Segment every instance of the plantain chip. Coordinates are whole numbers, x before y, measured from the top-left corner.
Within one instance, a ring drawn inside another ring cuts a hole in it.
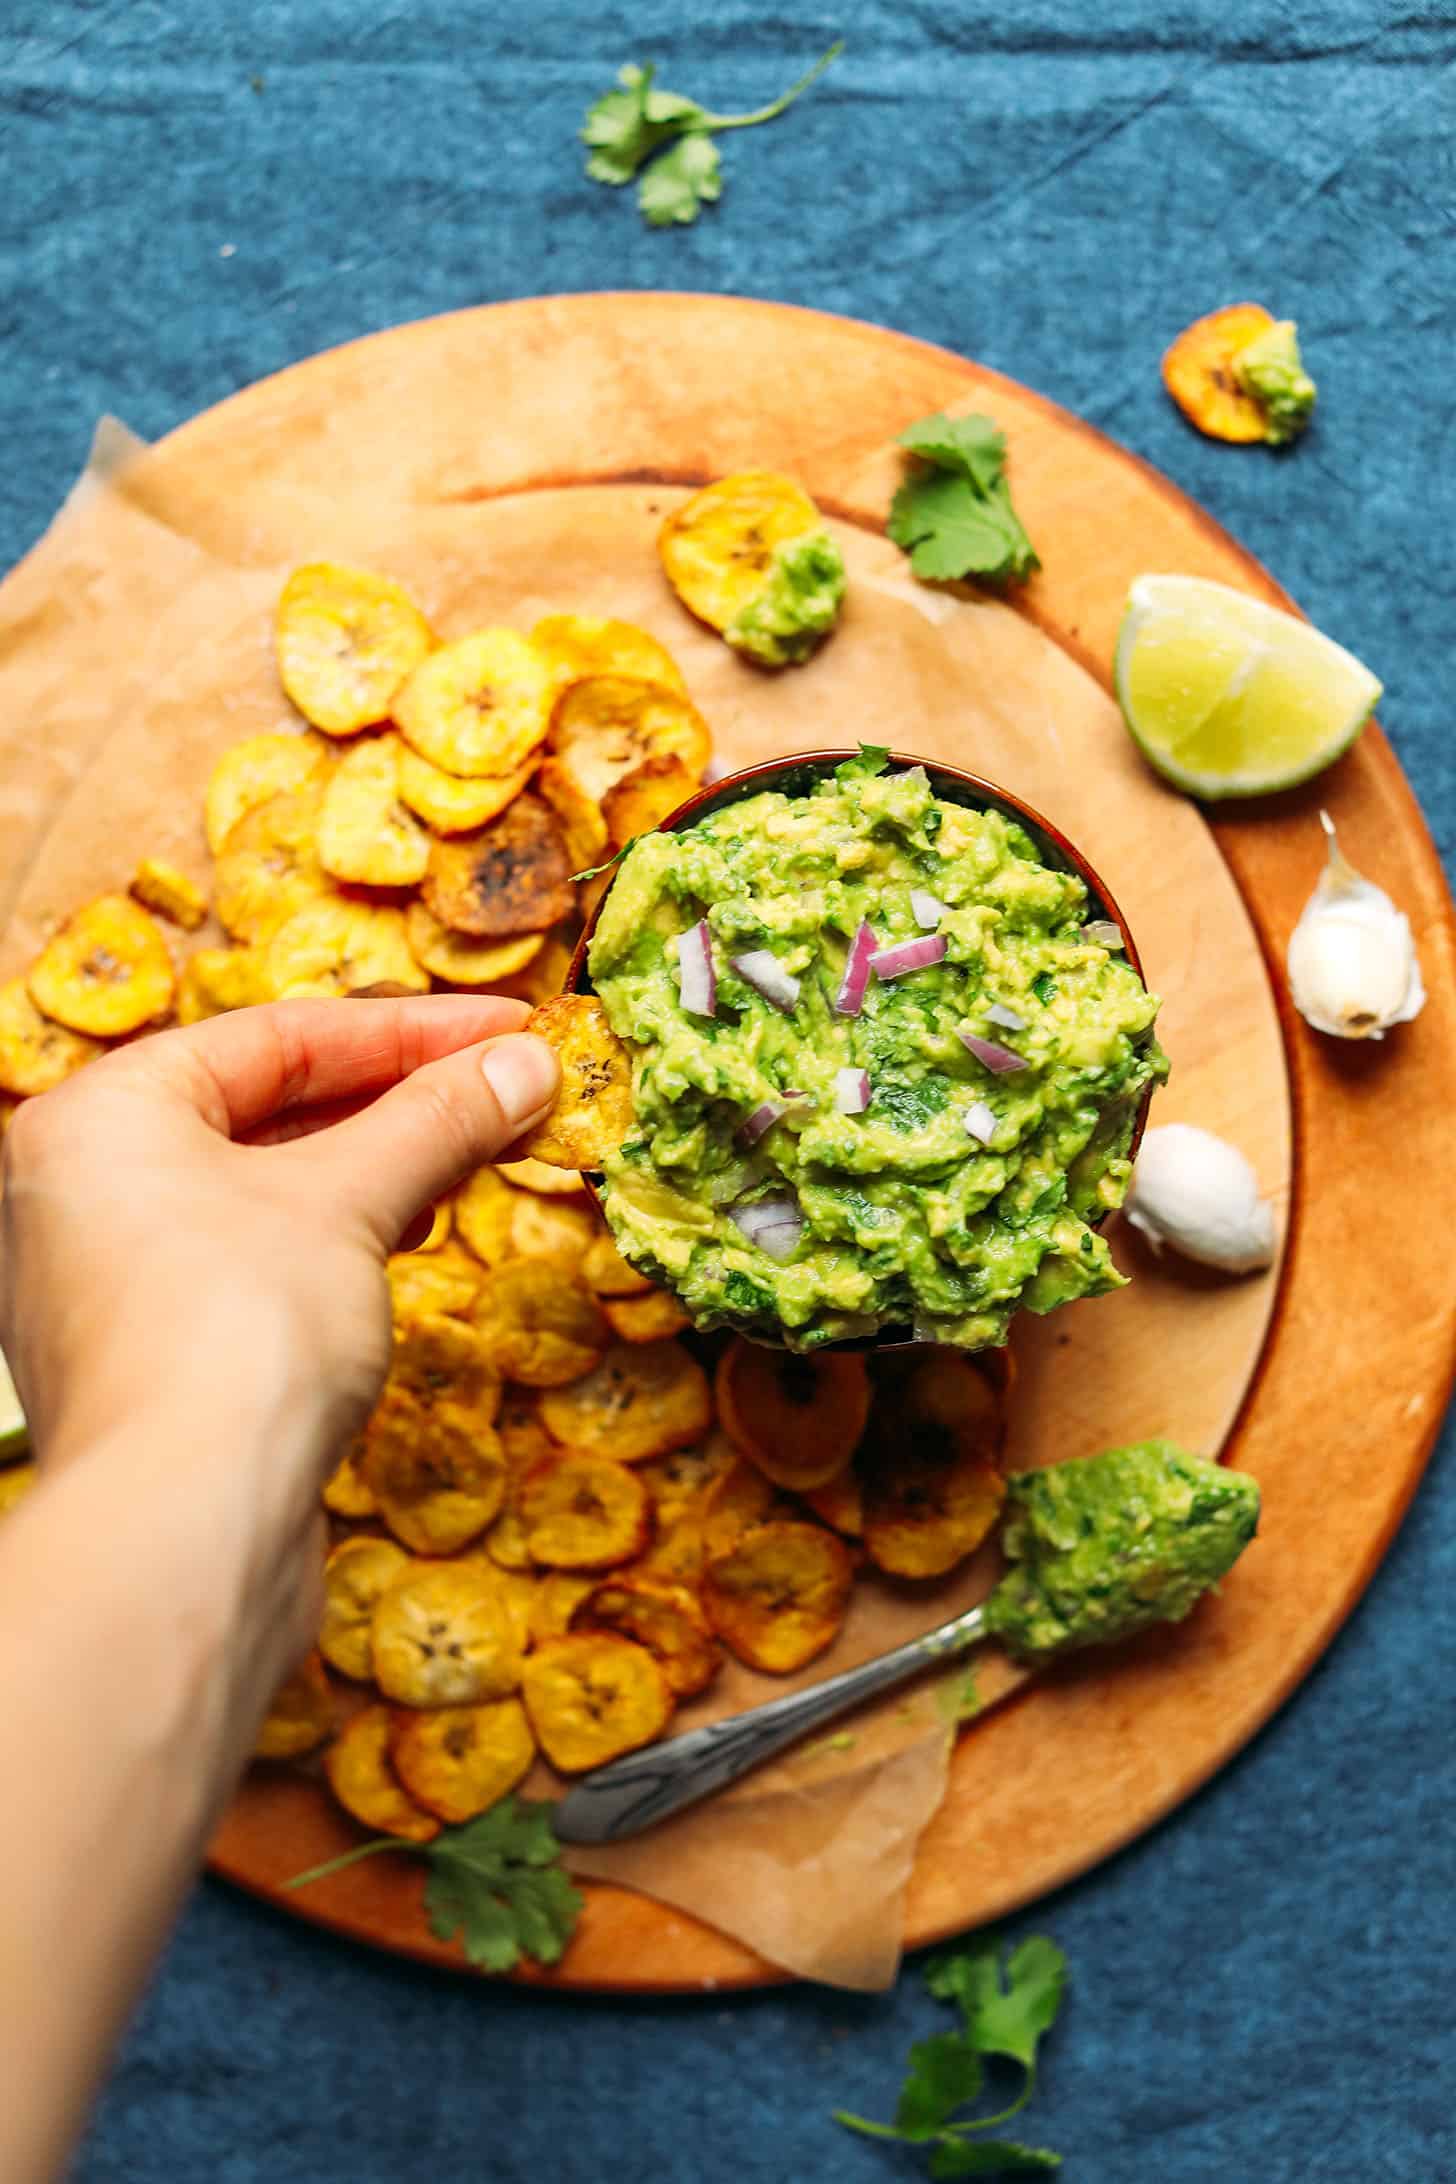
[[[608,1632],[627,1637],[646,1647],[659,1663],[676,1698],[694,1695],[705,1689],[720,1669],[722,1658],[697,1599],[689,1589],[641,1577],[613,1577],[597,1584],[574,1610],[569,1628],[574,1632]]]
[[[653,1500],[659,1533],[704,1508],[711,1489],[740,1462],[736,1451],[725,1435],[715,1430],[703,1442],[643,1461],[637,1469]]]
[[[705,721],[687,697],[648,680],[620,675],[600,675],[572,684],[561,694],[552,710],[549,741],[551,750],[585,795],[600,804],[617,782],[654,756],[675,754],[695,780],[700,777],[711,753],[711,738]]]
[[[586,1187],[579,1172],[558,1168],[533,1157],[496,1163],[498,1174],[513,1186],[541,1195],[586,1197]]]
[[[837,1636],[846,1615],[853,1581],[853,1561],[842,1540],[818,1526],[790,1521],[766,1523],[749,1531],[732,1550],[707,1560],[702,1579],[701,1598],[707,1622],[733,1654],[748,1667],[776,1674],[792,1673],[820,1655]]]
[[[477,1537],[498,1513],[505,1494],[507,1465],[492,1427],[448,1403],[427,1404],[402,1387],[386,1388],[366,1427],[361,1471],[391,1534],[419,1555],[451,1555]]]
[[[862,1536],[864,1529],[864,1495],[859,1477],[852,1464],[846,1467],[819,1487],[801,1491],[800,1497],[818,1518],[837,1532],[856,1539]]]
[[[483,1567],[472,1562],[429,1562],[415,1565],[378,1601],[373,1614],[371,1641],[374,1677],[384,1695],[400,1704],[423,1707],[470,1704],[509,1695],[520,1683],[521,1651],[510,1612],[500,1592],[486,1581]]]
[[[220,924],[235,940],[256,943],[265,942],[300,909],[334,892],[317,854],[317,834],[324,792],[315,781],[299,789],[276,796],[247,810],[229,834],[215,868],[215,907]]]
[[[522,793],[490,823],[472,832],[433,843],[421,893],[432,914],[449,929],[479,939],[503,940],[543,931],[571,912],[574,901],[568,878],[572,870],[555,817],[538,796]]]
[[[704,1554],[711,1558],[731,1552],[751,1530],[770,1522],[794,1521],[798,1514],[794,1504],[756,1468],[740,1459],[708,1488],[703,1498],[700,1527]]]
[[[395,1254],[388,1260],[386,1270],[391,1293],[392,1313],[396,1327],[420,1315],[440,1313],[467,1318],[478,1294],[481,1278],[480,1266],[463,1247],[453,1241],[422,1257],[416,1253]]]
[[[372,1677],[371,1631],[373,1611],[384,1592],[410,1568],[410,1557],[393,1541],[357,1535],[340,1543],[329,1555],[324,1572],[324,1603],[318,1638],[319,1652],[335,1669],[354,1680],[367,1681]]]
[[[209,909],[204,890],[184,872],[164,860],[148,857],[141,861],[130,883],[130,892],[143,906],[187,930],[195,930],[205,922]]]
[[[372,1833],[389,1835],[414,1843],[427,1843],[439,1832],[440,1820],[414,1803],[395,1774],[389,1753],[394,1722],[388,1707],[373,1704],[354,1715],[324,1757],[324,1768],[332,1793],[346,1812]]]
[[[509,773],[468,778],[445,771],[405,744],[399,753],[398,782],[400,799],[437,834],[450,835],[476,830],[505,809],[530,782],[539,762],[533,757]]]
[[[541,618],[530,631],[531,640],[546,660],[555,693],[576,681],[603,674],[619,674],[653,682],[685,694],[686,688],[680,668],[667,648],[643,628],[619,619],[558,613]]]
[[[535,1744],[525,1712],[518,1698],[509,1698],[487,1703],[398,1716],[392,1728],[390,1750],[395,1772],[413,1800],[446,1824],[459,1825],[490,1809],[524,1778],[535,1758]]]
[[[433,635],[422,613],[401,585],[382,575],[335,564],[315,563],[295,568],[284,585],[278,605],[275,632],[279,672],[286,693],[305,718],[328,735],[342,738],[386,719],[400,687],[431,651]]]
[[[725,476],[689,497],[664,521],[659,534],[659,554],[670,585],[690,611],[708,625],[722,632],[761,592],[772,571],[775,548],[821,527],[822,519],[813,501],[793,479],[771,471],[745,470]]]
[[[519,769],[546,737],[552,684],[545,662],[528,640],[508,628],[479,630],[438,649],[415,670],[394,701],[393,716],[406,739],[420,755],[442,770],[466,777],[509,775]]]
[[[396,888],[413,886],[424,877],[430,854],[430,836],[399,798],[400,739],[391,733],[365,738],[346,752],[332,774],[323,795],[318,828],[318,855],[324,870],[337,880],[352,884]]]
[[[493,989],[502,995],[523,1000],[535,1007],[561,993],[566,983],[574,953],[579,926],[573,918],[552,929],[544,938],[544,944],[523,971],[499,979]]]
[[[534,1582],[530,1622],[532,1648],[539,1649],[553,1639],[565,1636],[576,1607],[596,1586],[598,1579],[594,1574],[583,1575],[568,1571],[549,1570],[542,1573]]]
[[[502,1384],[478,1332],[464,1320],[450,1315],[420,1312],[396,1329],[393,1358],[383,1395],[405,1394],[424,1411],[449,1411],[467,1422],[487,1427],[494,1423],[502,1401]]]
[[[576,1452],[560,1452],[532,1466],[521,1480],[518,1499],[532,1560],[552,1568],[603,1571],[631,1560],[645,1548],[651,1535],[652,1511],[647,1488],[627,1466],[606,1457]]]
[[[620,1146],[633,1121],[631,1060],[627,1049],[612,1030],[601,1001],[593,995],[561,994],[534,1010],[525,1028],[545,1040],[555,1049],[561,1068],[561,1085],[553,1108],[522,1143],[530,1154],[543,1163],[573,1170],[596,1169]]]
[[[344,1454],[321,1490],[322,1503],[333,1514],[348,1521],[362,1521],[378,1515],[378,1504],[360,1469],[363,1446],[362,1433]]]
[[[604,1230],[596,1235],[584,1256],[581,1271],[589,1287],[602,1299],[618,1299],[643,1296],[654,1289],[650,1279],[622,1257],[610,1233]],[[563,1171],[547,1171],[557,1175]]]
[[[288,1676],[275,1693],[253,1747],[254,1758],[270,1760],[293,1759],[316,1748],[332,1734],[335,1718],[334,1696],[318,1652],[311,1652],[298,1669]]]
[[[432,1208],[430,1229],[424,1239],[412,1248],[418,1253],[429,1253],[441,1249],[453,1236],[453,1211],[450,1199],[441,1199]]]
[[[527,1191],[513,1192],[511,1247],[517,1257],[561,1260],[573,1271],[579,1269],[595,1234],[595,1218],[581,1201],[540,1195]]]
[[[305,904],[271,934],[264,950],[264,973],[278,998],[343,996],[357,989],[387,982],[414,993],[429,991],[429,977],[419,969],[408,945],[403,914],[398,909],[330,896]]]
[[[52,1089],[105,1050],[100,1044],[49,1020],[34,1006],[23,979],[17,978],[0,987],[0,1091],[20,1097],[36,1096]]]
[[[1249,443],[1265,440],[1269,426],[1265,410],[1240,383],[1233,368],[1234,357],[1276,322],[1262,306],[1243,302],[1205,315],[1184,330],[1170,346],[1162,359],[1162,376],[1168,392],[1190,421],[1204,434],[1226,442]]]
[[[863,1357],[850,1354],[801,1355],[771,1349],[735,1338],[721,1355],[715,1375],[715,1394],[722,1427],[743,1455],[777,1485],[797,1491],[822,1486],[848,1463],[864,1432],[870,1409],[870,1385]]]
[[[595,1300],[577,1280],[567,1276],[559,1265],[538,1260],[512,1260],[486,1273],[472,1315],[486,1342],[488,1354],[502,1376],[532,1387],[551,1389],[575,1380],[595,1366],[608,1341],[608,1330]]]
[[[1004,1438],[1003,1403],[990,1377],[969,1359],[940,1349],[915,1364],[906,1377],[886,1382],[877,1404],[864,1478],[864,1544],[872,1561],[896,1577],[925,1578],[943,1575],[976,1549],[993,1529],[1006,1491],[999,1467]]]
[[[614,1334],[619,1340],[637,1344],[653,1342],[678,1334],[691,1326],[691,1317],[675,1297],[662,1290],[653,1290],[647,1294],[625,1298],[605,1298],[602,1307]]]
[[[608,1455],[632,1464],[702,1440],[713,1422],[712,1400],[706,1376],[694,1358],[674,1339],[641,1344],[614,1343],[593,1369],[569,1384],[550,1389],[541,1398],[541,1415],[548,1431],[561,1446]]]
[[[661,752],[645,760],[616,782],[606,793],[601,807],[609,841],[614,850],[624,847],[638,836],[655,830],[693,794],[698,784],[696,776],[675,752]]]
[[[104,1040],[132,1032],[166,1014],[173,1001],[176,979],[165,941],[149,913],[125,895],[113,894],[99,897],[72,916],[34,961],[26,980],[31,999],[44,1015],[73,1031]]]
[[[260,949],[244,948],[200,948],[185,962],[178,980],[175,1005],[178,1024],[189,1025],[226,1012],[273,998]]]
[[[470,1558],[489,1584],[496,1590],[518,1646],[524,1654],[531,1642],[531,1617],[536,1581],[533,1573],[507,1570],[474,1550]]]
[[[38,1477],[38,1467],[32,1459],[0,1467],[0,1519],[9,1514],[34,1487]]]
[[[319,736],[288,733],[260,735],[244,740],[224,751],[214,768],[205,795],[205,830],[208,847],[215,858],[221,855],[234,828],[249,811],[275,798],[298,790],[324,771],[330,749]]]
[[[574,773],[558,758],[552,757],[543,762],[536,780],[536,789],[555,814],[570,869],[574,873],[597,865],[608,845],[607,829],[601,806],[579,783]]]
[[[510,1256],[513,1218],[516,1195],[494,1167],[486,1166],[477,1170],[459,1190],[456,1200],[455,1220],[458,1233],[483,1267],[497,1267]]]
[[[499,1514],[487,1530],[482,1543],[487,1556],[501,1571],[509,1573],[529,1573],[533,1567],[524,1520],[514,1502],[512,1485],[508,1483],[506,1499]],[[508,1482],[511,1476],[508,1464]]]
[[[506,940],[477,940],[442,925],[423,901],[414,901],[406,912],[406,934],[409,947],[420,968],[446,984],[497,989],[499,982],[525,969],[545,946],[545,934],[533,933]]]
[[[672,1690],[659,1663],[645,1648],[617,1635],[570,1635],[551,1641],[529,1657],[522,1683],[522,1698],[536,1738],[550,1763],[562,1773],[579,1773],[654,1741],[670,1719],[674,1704]]]

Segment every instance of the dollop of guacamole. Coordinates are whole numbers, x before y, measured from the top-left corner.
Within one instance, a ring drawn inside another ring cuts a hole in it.
[[[1127,1148],[1139,1098],[1167,1067],[1151,1031],[1158,1004],[1123,957],[1083,932],[1089,910],[1081,880],[1044,862],[1029,834],[1010,817],[937,799],[922,768],[888,772],[884,753],[868,752],[796,794],[766,792],[717,811],[688,830],[643,836],[624,857],[590,948],[589,970],[613,1028],[633,1053],[634,1128],[605,1168],[602,1203],[623,1255],[681,1298],[700,1328],[728,1325],[801,1350],[895,1326],[968,1350],[1000,1343],[1018,1305],[1037,1311],[1123,1285],[1093,1221],[1121,1202],[1130,1176]],[[918,889],[939,899],[943,959],[890,980],[871,972],[858,1015],[835,1008],[852,940],[865,920],[882,948],[925,935],[910,898]],[[682,936],[706,919],[717,983],[714,1014],[686,1010],[678,986]],[[798,984],[792,1006],[775,1005],[733,963],[767,955]],[[997,1075],[965,1045],[964,1032],[1010,1049],[1024,1066]],[[870,1096],[862,1112],[841,1112],[836,1093],[843,1071],[865,1072]],[[791,1224],[756,1242],[754,1208],[767,1205]],[[784,1111],[753,1142],[744,1127],[768,1102]]]
[[[1260,1507],[1259,1489],[1253,1478],[1184,1452],[1168,1441],[1152,1440],[1010,1477],[1001,1543],[1010,1567],[986,1603],[987,1626],[1019,1660],[1041,1663],[1057,1653],[1124,1639],[1158,1622],[1183,1620],[1203,1593],[1226,1574],[1255,1533]]]
[[[816,530],[781,543],[774,550],[771,567],[760,591],[723,630],[727,643],[767,666],[802,663],[836,625],[846,588],[846,573],[840,550],[827,531]]]
[[[1295,321],[1277,321],[1235,355],[1232,368],[1240,386],[1260,404],[1266,419],[1265,439],[1272,445],[1286,444],[1307,427],[1317,398],[1316,385],[1304,369],[1298,345]]]

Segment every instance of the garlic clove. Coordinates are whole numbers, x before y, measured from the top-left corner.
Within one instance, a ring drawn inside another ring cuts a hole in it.
[[[1319,815],[1328,840],[1327,863],[1290,939],[1286,957],[1291,993],[1299,1011],[1315,1029],[1342,1038],[1381,1038],[1389,1027],[1416,1017],[1427,999],[1409,923],[1387,894],[1356,871],[1340,851],[1335,828],[1326,811]]]
[[[1125,1205],[1126,1218],[1159,1252],[1166,1244],[1185,1257],[1229,1273],[1253,1272],[1272,1264],[1276,1249],[1273,1207],[1259,1196],[1256,1174],[1243,1153],[1207,1130],[1189,1124],[1170,1124],[1148,1130],[1138,1153]]]

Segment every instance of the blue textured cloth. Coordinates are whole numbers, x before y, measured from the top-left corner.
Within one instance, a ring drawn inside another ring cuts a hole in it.
[[[1275,0],[1030,0],[997,9],[909,0],[788,16],[745,0],[643,0],[624,28],[584,0],[413,0],[12,0],[0,10],[1,557],[9,562],[42,530],[108,408],[150,437],[295,357],[393,322],[495,298],[608,285],[739,291],[865,316],[974,354],[1101,423],[1192,491],[1387,681],[1384,717],[1443,849],[1456,832],[1449,690],[1456,497],[1451,0],[1423,8]],[[1074,1975],[1027,2135],[1064,2149],[1074,2184],[1431,2180],[1456,2174],[1449,2096],[1453,1906],[1451,1691],[1456,1655],[1456,1485],[1444,1450],[1361,1610],[1293,1704],[1208,1790],[1123,1856],[1013,1925],[1060,1940]],[[206,1882],[195,1895],[105,2095],[77,2172],[89,2184],[396,2184],[666,2177],[698,2184],[870,2183],[923,2173],[917,2157],[847,2138],[827,2119],[836,2103],[888,2114],[908,2044],[942,2021],[911,1964],[893,1997],[866,2002],[798,1989],[702,2005],[561,2001],[434,1975],[333,1941]],[[584,183],[573,131],[623,59],[656,55],[667,82],[724,109],[771,97],[842,29],[849,50],[813,96],[771,131],[725,140],[725,198],[695,229],[648,233],[628,198]],[[1188,318],[1247,293],[1297,317],[1323,398],[1313,435],[1287,459],[1219,449],[1191,433],[1159,390],[1159,350]]]

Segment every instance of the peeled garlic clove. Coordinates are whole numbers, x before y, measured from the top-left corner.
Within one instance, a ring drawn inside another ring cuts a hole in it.
[[[1417,1016],[1427,999],[1408,921],[1384,892],[1353,869],[1340,851],[1333,822],[1323,810],[1319,815],[1328,839],[1328,863],[1291,937],[1286,958],[1291,990],[1297,1009],[1316,1030],[1344,1038],[1382,1038],[1387,1028]]]
[[[1243,1153],[1206,1130],[1187,1124],[1170,1124],[1148,1130],[1138,1153],[1125,1205],[1126,1218],[1159,1250],[1166,1244],[1196,1262],[1234,1274],[1268,1267],[1276,1254],[1273,1208],[1259,1197],[1256,1175]]]

